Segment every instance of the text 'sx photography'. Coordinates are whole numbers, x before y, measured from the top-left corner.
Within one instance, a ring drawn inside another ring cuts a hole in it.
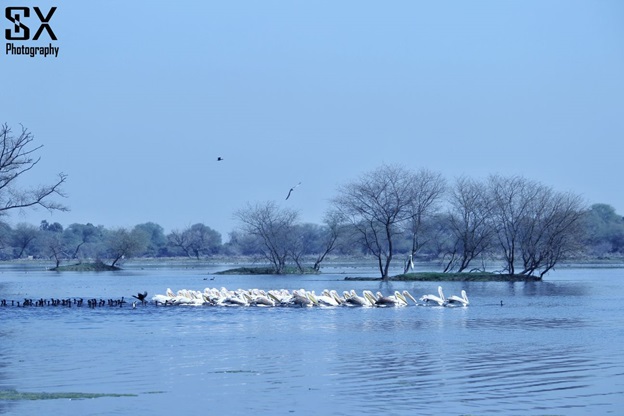
[[[16,56],[25,56],[33,58],[38,57],[58,57],[59,53],[60,47],[55,45],[58,39],[51,25],[51,21],[58,7],[50,7],[48,11],[39,7],[7,6],[5,9],[3,27],[7,27],[4,31],[4,36],[6,41],[5,48],[5,55]]]

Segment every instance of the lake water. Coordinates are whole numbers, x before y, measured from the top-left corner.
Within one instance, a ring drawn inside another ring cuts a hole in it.
[[[546,276],[546,281],[535,283],[442,283],[446,295],[467,291],[471,304],[466,308],[421,307],[389,308],[292,308],[158,307],[153,305],[114,307],[0,307],[0,394],[0,414],[161,415],[190,413],[228,415],[290,415],[294,414],[369,415],[488,415],[623,415],[624,405],[624,269],[612,268],[587,269],[564,268]],[[16,300],[46,298],[119,298],[145,291],[164,294],[166,288],[202,290],[206,287],[324,290],[379,290],[388,294],[396,290],[408,290],[416,296],[437,292],[437,282],[399,282],[389,283],[344,281],[345,270],[337,269],[320,276],[217,276],[213,281],[211,273],[225,266],[198,268],[132,268],[118,273],[51,273],[37,267],[0,266],[0,299]],[[98,398],[70,399],[68,393],[103,394]],[[375,275],[373,270],[347,269],[347,275]],[[12,391],[26,394],[16,401],[5,394]]]

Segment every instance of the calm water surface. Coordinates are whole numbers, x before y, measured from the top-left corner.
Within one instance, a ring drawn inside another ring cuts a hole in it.
[[[396,308],[267,308],[159,307],[152,305],[120,308],[0,307],[0,391],[14,390],[34,395],[39,400],[0,400],[0,414],[156,415],[187,412],[228,415],[246,414],[419,415],[503,414],[508,415],[624,415],[624,269],[599,269],[561,269],[538,283],[443,283],[446,295],[466,290],[472,304],[467,308],[416,307]],[[147,290],[151,295],[184,288],[202,290],[206,287],[321,290],[326,289],[389,292],[406,289],[416,296],[436,292],[436,282],[377,283],[344,281],[344,273],[297,277],[219,276],[212,280],[209,273],[225,267],[194,269],[138,268],[116,273],[52,273],[33,268],[27,271],[6,266],[0,269],[0,299],[71,297],[118,298]],[[42,399],[41,393],[99,393],[113,395],[89,399]]]

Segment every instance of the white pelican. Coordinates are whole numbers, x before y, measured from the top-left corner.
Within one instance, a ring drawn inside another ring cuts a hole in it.
[[[418,305],[418,301],[411,295],[411,293],[406,290],[404,290],[402,294],[406,299],[408,298],[412,300],[416,305]]]
[[[439,296],[436,296],[431,294],[422,296],[420,300],[426,302],[424,303],[434,302],[438,304],[440,306],[446,306],[447,302],[446,298],[444,296],[441,286],[438,286],[438,292]]]
[[[292,297],[289,303],[295,306],[306,307],[308,307],[313,306],[313,302],[305,291],[302,293],[294,289]]]
[[[157,294],[152,297],[152,300],[156,305],[161,304],[170,304],[174,303],[174,299],[168,296],[164,295]]]
[[[340,297],[336,290],[331,290],[329,293],[336,301],[339,305],[341,305],[343,304],[345,299]]]
[[[466,294],[465,290],[461,290],[461,297],[454,295],[450,296],[447,300],[449,305],[456,305],[467,306],[469,305],[469,301]]]
[[[343,294],[345,299],[344,304],[348,306],[369,307],[374,305],[367,297],[358,296],[354,289],[349,292],[345,291]]]
[[[267,296],[274,301],[275,305],[282,306],[288,306],[292,298],[291,294],[286,295],[278,291],[273,290],[269,290]]]
[[[400,292],[399,291],[395,291],[394,294],[394,298],[395,298],[399,301],[397,306],[407,306],[408,304],[406,297]]]
[[[177,296],[174,299],[174,303],[179,304],[200,306],[204,304],[205,302],[202,292],[191,290],[182,289],[177,292]]]
[[[319,306],[332,307],[339,306],[340,304],[330,293],[326,288],[321,294],[322,295],[316,295],[312,291],[312,295],[314,298],[313,302]]]
[[[371,305],[371,306],[375,306],[377,301],[377,297],[369,290],[364,290],[363,293],[364,298],[366,298]]]
[[[394,295],[388,296],[382,296],[381,292],[377,292],[377,299],[375,303],[378,306],[406,306],[407,303],[400,293],[395,290]]]
[[[248,300],[245,297],[245,296],[240,293],[233,292],[230,296],[228,296],[220,302],[220,305],[229,306],[248,306],[249,304]]]
[[[275,306],[275,301],[268,296],[265,292],[257,289],[253,289],[250,294],[244,294],[249,298],[249,303],[256,306],[260,306],[264,307],[269,306]]]

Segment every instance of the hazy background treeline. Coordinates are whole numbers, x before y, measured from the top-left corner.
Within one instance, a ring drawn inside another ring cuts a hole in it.
[[[100,260],[115,264],[126,258],[189,258],[202,259],[218,256],[263,256],[263,249],[259,246],[257,237],[240,229],[230,232],[227,240],[208,225],[200,223],[166,233],[163,227],[153,222],[148,222],[129,228],[106,228],[100,225],[74,223],[66,226],[44,220],[38,225],[19,223],[14,226],[0,221],[0,260],[8,260],[28,258],[51,260],[57,262]],[[619,214],[609,204],[594,204],[583,215],[582,232],[578,257],[603,259],[624,256],[624,217]],[[416,257],[421,260],[444,260],[455,243],[450,232],[446,231],[449,227],[448,217],[442,213],[432,216],[427,226],[422,229],[421,238],[423,242]],[[328,224],[298,223],[289,231],[298,236],[302,256],[314,257],[325,251],[330,228]],[[332,255],[366,255],[369,249],[357,240],[347,238],[349,231],[343,229],[342,240],[337,243],[332,251]],[[393,250],[398,255],[409,254],[412,249],[412,234],[406,231],[402,237],[396,240]],[[491,256],[496,253],[483,253]]]
[[[491,175],[485,179],[458,177],[450,184],[441,173],[425,169],[384,164],[340,185],[327,208],[322,224],[305,223],[288,200],[295,186],[281,204],[271,201],[249,203],[232,214],[238,220],[238,228],[230,232],[226,243],[221,234],[206,224],[200,223],[166,233],[160,224],[148,222],[129,228],[108,228],[90,223],[64,225],[44,220],[39,224],[18,223],[14,226],[0,221],[0,260],[28,258],[53,260],[58,267],[62,262],[94,261],[116,266],[122,261],[133,257],[166,258],[183,257],[200,259],[215,256],[254,256],[270,264],[274,273],[285,273],[294,268],[301,272],[310,267],[318,271],[328,255],[370,255],[376,262],[382,278],[388,278],[391,264],[402,263],[405,272],[410,271],[413,260],[436,260],[444,272],[461,272],[496,267],[505,274],[542,276],[563,260],[584,257],[603,258],[622,255],[624,251],[624,219],[608,204],[596,204],[588,208],[581,197],[571,192],[560,192],[537,181],[518,176]],[[42,147],[34,145],[34,136],[23,126],[13,131],[5,122],[0,128],[0,219],[12,212],[38,207],[53,211],[68,211],[69,207],[60,202],[68,197],[62,189],[68,176],[61,172],[47,184],[30,187],[20,186],[19,179],[33,169],[41,159],[34,154]]]

